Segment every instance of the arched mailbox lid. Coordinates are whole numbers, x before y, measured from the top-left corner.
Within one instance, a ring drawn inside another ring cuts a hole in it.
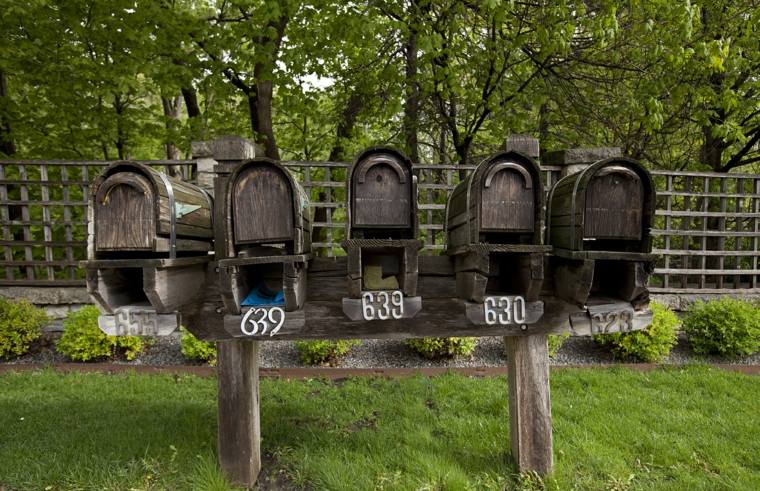
[[[651,229],[655,203],[655,190],[649,172],[637,162],[631,159],[616,157],[597,162],[584,170],[561,179],[552,189],[549,196],[548,240],[554,247],[574,251],[599,251],[645,253],[651,252]]]
[[[181,250],[185,247],[199,251],[199,242],[210,242],[213,236],[212,217],[212,198],[200,188],[164,174],[144,164],[128,161],[113,163],[103,170],[94,183],[92,201],[95,230],[95,250],[103,252],[110,251],[160,251],[168,245],[167,238],[173,236],[176,247]]]
[[[409,238],[414,238],[417,226],[416,179],[413,173],[411,161],[400,151],[384,147],[374,147],[364,151],[356,158],[349,174],[348,192],[349,220],[349,239],[353,229],[407,229]]]
[[[231,218],[231,227],[228,227],[229,239],[233,245],[286,243],[290,242],[294,243],[294,253],[307,252],[308,244],[304,239],[305,234],[310,237],[311,229],[308,198],[303,190],[290,173],[279,163],[267,158],[257,158],[240,164],[230,176],[227,189],[227,216]]]
[[[471,174],[456,187],[450,196],[447,205],[447,229],[450,249],[476,244],[532,244],[537,245],[542,243],[541,217],[543,206],[543,193],[538,165],[530,158],[516,151],[498,153],[482,161]]]

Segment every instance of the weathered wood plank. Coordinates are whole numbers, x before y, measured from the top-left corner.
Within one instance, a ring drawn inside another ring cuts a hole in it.
[[[250,488],[255,485],[261,468],[260,447],[259,386],[258,357],[258,343],[250,340],[229,340],[217,342],[218,403],[218,453],[220,466],[226,477],[235,484]]]
[[[542,476],[551,473],[553,466],[551,408],[549,380],[549,361],[546,335],[532,335],[523,337],[505,337],[508,363],[508,386],[510,421],[510,434],[512,455],[519,472],[535,472]]]

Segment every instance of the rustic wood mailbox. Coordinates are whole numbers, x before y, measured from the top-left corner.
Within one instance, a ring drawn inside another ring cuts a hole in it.
[[[468,320],[476,324],[517,324],[523,326],[537,322],[543,313],[544,305],[539,299],[544,277],[544,254],[552,249],[542,243],[543,192],[538,166],[532,159],[516,151],[497,153],[480,163],[474,171],[456,187],[449,197],[446,209],[446,224],[448,241],[447,254],[453,256],[457,295],[465,300]]]
[[[179,324],[179,311],[196,297],[203,285],[213,237],[212,217],[213,203],[211,197],[202,189],[166,175],[140,163],[124,161],[110,164],[95,180],[89,206],[90,235],[88,241],[88,259],[85,263],[88,291],[105,314],[99,318],[100,327],[109,334],[153,335],[170,334]]]
[[[555,248],[552,260],[555,294],[560,298],[588,309],[588,315],[577,314],[570,317],[571,328],[591,329],[592,333],[633,330],[640,324],[647,325],[651,320],[651,312],[647,309],[649,298],[647,283],[655,257],[651,252],[652,243],[650,233],[654,213],[655,193],[650,174],[635,160],[619,157],[599,161],[579,172],[567,176],[556,183],[549,195],[548,208],[548,242]]]
[[[398,150],[382,147],[376,147],[365,150],[357,156],[349,173],[347,188],[347,208],[348,214],[346,239],[342,245],[347,253],[347,281],[349,298],[343,298],[344,313],[353,320],[381,320],[413,317],[421,308],[421,298],[416,296],[418,272],[418,252],[424,244],[416,238],[418,229],[416,177],[413,173],[411,161]]]
[[[264,158],[257,158],[240,164],[232,171],[227,180],[223,200],[223,223],[219,224],[223,231],[220,238],[226,243],[226,257],[219,260],[220,290],[227,314],[235,315],[258,313],[268,317],[266,325],[282,326],[286,313],[302,309],[306,295],[306,273],[311,251],[311,221],[309,200],[303,189],[288,171],[277,162]],[[247,319],[243,319],[240,329],[248,329]],[[277,328],[272,328],[271,333],[275,333]],[[256,325],[257,319],[251,319]]]

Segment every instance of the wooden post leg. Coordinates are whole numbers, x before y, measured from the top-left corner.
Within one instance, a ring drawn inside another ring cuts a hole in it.
[[[245,340],[230,340],[217,342],[218,406],[218,453],[221,470],[231,482],[250,488],[255,485],[261,467],[260,446],[259,372],[258,367],[258,342]]]
[[[553,465],[551,407],[549,379],[549,364],[546,334],[506,337],[505,342],[507,347],[509,396],[510,431],[512,455],[520,472],[535,472],[541,475],[550,474]]]

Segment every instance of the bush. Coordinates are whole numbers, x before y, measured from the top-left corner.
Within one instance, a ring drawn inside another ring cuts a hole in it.
[[[594,336],[595,341],[601,345],[611,347],[613,354],[622,358],[634,358],[646,362],[655,363],[663,360],[668,356],[672,348],[677,342],[677,328],[680,322],[676,314],[665,306],[653,302],[649,305],[653,313],[653,321],[646,329],[627,333],[620,333],[606,334]]]
[[[470,356],[476,347],[477,342],[477,338],[471,337],[427,337],[425,338],[417,338],[405,340],[405,344],[418,354],[429,359],[454,358],[460,356]]]
[[[62,335],[56,346],[57,351],[76,361],[90,361],[122,355],[128,360],[133,360],[141,353],[145,345],[144,339],[134,336],[108,336],[99,329],[97,320],[100,313],[96,306],[86,306],[81,309],[68,315],[63,324],[64,330]]]
[[[361,344],[360,340],[340,340],[336,341],[328,340],[312,340],[310,341],[296,341],[295,346],[299,353],[299,357],[304,364],[312,365],[332,363],[349,351],[352,346]]]
[[[181,352],[186,358],[205,362],[212,366],[216,365],[217,355],[216,347],[214,343],[200,340],[196,337],[184,327],[180,327],[181,334],[180,339]]]
[[[570,333],[565,333],[557,335],[548,335],[548,353],[549,357],[554,358],[566,340],[570,337]]]
[[[730,357],[749,355],[760,350],[760,308],[752,303],[728,297],[725,297],[705,303],[701,302],[690,305],[683,323],[683,329],[694,351],[700,354],[717,354]]]
[[[41,336],[41,329],[48,319],[46,314],[43,310],[36,307],[26,300],[12,301],[0,297],[0,358],[9,358],[13,356],[20,356],[28,352],[30,345]]]

